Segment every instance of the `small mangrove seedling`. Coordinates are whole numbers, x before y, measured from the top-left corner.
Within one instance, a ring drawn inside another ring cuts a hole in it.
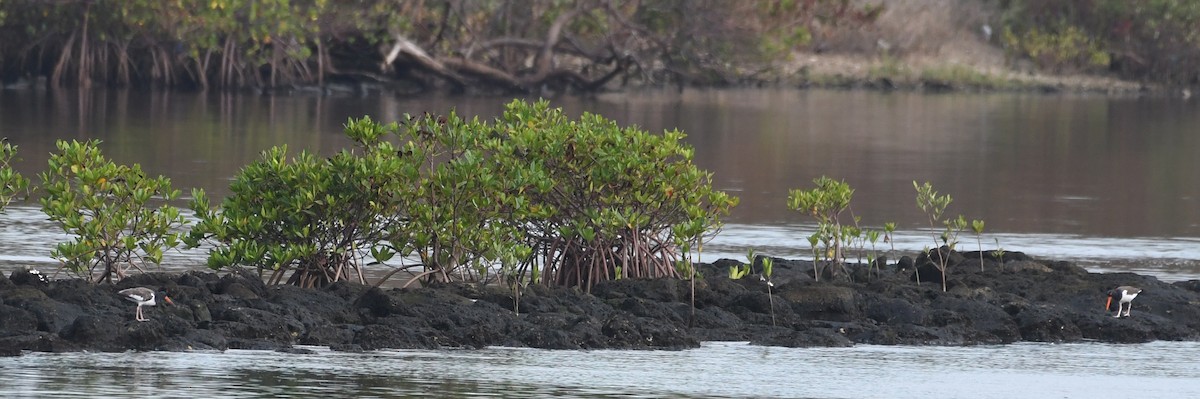
[[[843,242],[845,242],[847,247],[854,248],[857,254],[857,262],[861,264],[864,252],[865,242],[862,229],[857,226],[858,217],[854,217],[856,226],[848,226],[843,229]]]
[[[827,248],[833,252],[832,258],[837,265],[844,268],[845,252],[847,233],[839,219],[840,214],[848,209],[854,191],[845,181],[835,180],[826,176],[822,176],[813,180],[815,187],[809,190],[794,189],[790,190],[787,203],[788,209],[805,213],[814,218],[817,222],[822,241],[827,242]]]
[[[770,280],[773,273],[773,258],[765,256],[761,260],[762,270],[759,276],[761,281],[765,282],[767,287],[768,292],[770,312],[773,326],[777,325],[774,312],[772,287],[774,283]],[[758,256],[752,248],[747,254],[747,259],[750,264],[742,264],[732,265],[729,270],[729,278],[732,280],[738,280],[750,274]]]
[[[888,256],[892,256],[894,251],[894,242],[892,238],[896,228],[895,222],[886,222],[884,225],[884,242],[891,244]]]
[[[936,224],[942,220],[942,215],[953,199],[948,195],[939,195],[928,181],[921,185],[913,180],[913,185],[917,193],[916,202],[918,207],[927,215],[931,232],[936,229]],[[951,253],[954,249],[952,242],[956,245],[956,239],[952,231],[952,226],[958,226],[957,220],[951,219],[942,222],[946,227],[941,234],[934,233],[934,250],[939,252],[938,260],[936,266],[942,274],[942,285],[943,291],[947,291],[946,278],[949,254],[941,254],[938,242],[940,237],[942,245],[946,245]],[[929,256],[930,252],[927,248],[925,253]],[[966,225],[965,220],[961,223]],[[962,220],[961,215],[958,220]]]
[[[773,259],[769,257],[763,257],[762,262],[762,266],[763,270],[760,276],[760,280],[765,282],[767,286],[769,301],[770,312],[772,321],[772,326],[776,326],[776,320],[774,312],[772,287],[774,283],[770,280],[773,272]]]
[[[880,273],[878,265],[876,265],[877,253],[876,245],[881,235],[881,231],[878,230],[868,229],[865,234],[870,244],[870,251],[867,256],[868,262],[868,277],[870,277],[871,269],[874,268],[878,277]]]
[[[689,323],[693,323],[695,319],[695,287],[696,279],[700,278],[704,278],[703,274],[695,267],[696,263],[693,259],[691,254],[675,262],[675,269],[679,276],[688,280],[690,293],[691,317]],[[681,245],[685,253],[690,253],[690,244],[685,243]],[[698,258],[700,254],[696,253],[694,257]]]
[[[696,240],[696,252],[691,251],[692,242],[687,240],[679,240],[681,251],[685,255],[676,265],[676,269],[681,272],[680,276],[686,276],[689,282],[690,298],[690,310],[689,327],[693,327],[696,319],[696,289],[696,279],[701,276],[695,267],[695,262],[699,260],[701,254],[703,249],[703,240]]]
[[[949,254],[957,251],[960,234],[967,229],[968,223],[963,215],[960,214],[953,218],[949,218],[943,222],[944,229],[941,234],[942,240],[948,251],[944,256],[940,256],[943,267],[943,290],[946,291],[945,274],[945,270],[948,265],[949,259]]]
[[[981,243],[981,236],[984,230],[985,222],[982,220],[972,220],[971,226],[974,233],[977,239],[977,244],[979,252],[980,267],[980,271],[983,272],[984,270],[984,258]]]
[[[729,271],[729,278],[732,280],[738,280],[744,277],[750,273],[750,265],[746,264],[742,264],[738,263],[740,264],[730,266]]]
[[[959,237],[963,231],[967,229],[969,225],[964,216],[960,214],[953,218],[949,218],[943,222],[944,226],[944,230],[942,234],[944,245],[948,246],[953,250],[957,249],[957,245],[959,242]]]
[[[521,260],[527,258],[531,255],[532,251],[528,246],[521,245],[509,247],[505,247],[495,242],[493,250],[499,263],[499,273],[504,282],[511,290],[513,297],[513,314],[520,314],[519,308],[522,289],[526,287],[529,283],[537,280],[525,280],[525,272],[521,267]]]
[[[893,257],[895,253],[894,240],[894,233],[896,229],[896,222],[886,222],[884,225],[884,241],[889,244],[889,249],[886,255],[890,258]],[[918,287],[920,282],[919,275],[919,271],[917,271],[918,283]]]

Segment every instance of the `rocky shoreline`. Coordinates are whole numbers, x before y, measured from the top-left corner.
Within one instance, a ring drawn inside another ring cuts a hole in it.
[[[320,290],[266,285],[253,272],[218,273],[195,271],[178,274],[152,273],[132,276],[114,285],[90,285],[81,280],[46,281],[22,269],[0,279],[0,354],[12,356],[25,352],[254,349],[296,351],[293,345],[319,345],[346,352],[393,348],[429,348],[511,346],[558,349],[684,349],[698,346],[701,341],[749,341],[753,344],[795,347],[851,346],[855,344],[914,345],[959,345],[1093,341],[1117,343],[1200,339],[1200,279],[1166,284],[1154,277],[1128,273],[1090,273],[1070,262],[1038,260],[1019,253],[1005,253],[1003,264],[985,252],[982,272],[978,252],[951,253],[947,292],[941,291],[940,274],[927,257],[903,258],[877,272],[858,264],[814,282],[812,262],[776,259],[772,296],[758,276],[731,281],[726,270],[737,261],[723,260],[700,266],[705,278],[696,282],[694,314],[690,283],[676,280],[620,280],[597,284],[590,295],[575,289],[532,287],[520,295],[520,315],[513,312],[513,294],[505,288],[461,283],[429,288],[386,289],[339,282]],[[118,290],[140,286],[166,289],[177,305],[146,308],[147,323],[134,321],[135,305],[116,294]],[[1133,303],[1132,318],[1115,318],[1103,308],[1107,290],[1128,284],[1145,290]]]

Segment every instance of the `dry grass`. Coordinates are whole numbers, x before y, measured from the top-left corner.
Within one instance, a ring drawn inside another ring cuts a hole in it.
[[[820,51],[796,53],[787,65],[782,66],[781,75],[799,83],[820,86],[848,86],[876,82],[885,78],[889,85],[919,88],[929,82],[953,87],[983,89],[1031,89],[1117,93],[1131,93],[1147,90],[1146,84],[1097,75],[1068,75],[1040,73],[1024,62],[1008,60],[998,41],[998,12],[991,2],[982,0],[881,0],[886,10],[872,28],[855,31],[826,30],[813,48]],[[994,29],[990,40],[982,33],[986,23]],[[860,3],[876,3],[880,0],[854,0]]]

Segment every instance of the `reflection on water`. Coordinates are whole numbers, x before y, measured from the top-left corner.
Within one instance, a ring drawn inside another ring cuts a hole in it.
[[[714,257],[741,257],[748,248],[790,258],[806,253],[809,218],[785,208],[787,190],[806,187],[820,174],[845,179],[856,191],[851,210],[870,228],[891,220],[901,226],[897,250],[920,251],[927,221],[916,207],[912,180],[930,181],[938,191],[955,199],[948,212],[986,221],[985,247],[1027,252],[1040,257],[1080,259],[1094,269],[1167,271],[1174,278],[1194,278],[1200,257],[1195,243],[1200,234],[1200,142],[1200,102],[1166,99],[1024,94],[938,94],[769,89],[657,91],[552,100],[571,114],[590,111],[653,131],[678,128],[688,133],[699,166],[712,172],[717,186],[742,197],[729,219],[730,225],[708,248]],[[368,115],[380,121],[398,120],[405,113],[456,111],[461,115],[497,116],[507,99],[442,97],[419,98],[369,97],[276,97],[221,93],[144,93],[125,91],[72,92],[0,90],[0,132],[21,148],[18,168],[31,177],[43,168],[56,138],[102,139],[104,153],[119,163],[140,163],[147,172],[168,175],[178,189],[204,188],[217,197],[227,194],[229,179],[265,149],[280,144],[327,154],[349,145],[340,128],[347,118]],[[54,230],[44,228],[36,215],[0,218],[0,262],[46,260]],[[962,248],[973,249],[973,237],[964,234]]]
[[[804,218],[783,208],[788,189],[810,186],[812,178],[821,175],[843,178],[855,188],[854,213],[871,226],[894,220],[902,226],[924,226],[924,219],[915,206],[912,180],[929,181],[941,192],[956,198],[949,212],[987,221],[992,230],[1016,233],[1044,233],[1131,237],[1200,236],[1200,158],[1193,155],[1200,142],[1194,126],[1200,126],[1200,102],[1158,99],[1012,94],[944,94],[801,91],[732,90],[616,96],[580,106],[653,129],[677,127],[687,132],[697,149],[697,162],[712,171],[722,188],[737,190],[743,199],[736,222],[751,224],[792,224]]]
[[[710,342],[697,349],[678,351],[558,351],[506,348],[475,350],[407,350],[344,354],[313,347],[315,354],[297,355],[258,351],[119,353],[31,353],[17,358],[0,358],[0,370],[6,377],[0,388],[1,397],[75,396],[276,397],[348,396],[507,397],[724,397],[851,398],[863,397],[912,398],[1011,398],[1016,391],[1035,397],[1200,397],[1200,343],[1165,342],[1130,345],[1094,344],[1023,344],[959,348],[870,346],[806,349],[749,346],[744,343]],[[1118,367],[1117,359],[1137,359],[1129,367]]]

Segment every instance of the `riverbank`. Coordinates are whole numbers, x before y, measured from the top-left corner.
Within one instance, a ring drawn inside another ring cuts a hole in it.
[[[91,286],[80,280],[43,281],[21,269],[0,280],[0,320],[0,353],[84,351],[265,349],[290,351],[294,345],[320,345],[347,352],[391,348],[433,348],[507,346],[557,349],[679,349],[697,347],[701,341],[749,341],[754,344],[793,347],[834,347],[861,344],[954,346],[1022,342],[1069,342],[1092,341],[1119,343],[1200,339],[1200,281],[1165,283],[1154,277],[1128,273],[1090,273],[1070,262],[1040,260],[1008,252],[1002,264],[985,254],[984,271],[979,270],[978,253],[952,254],[947,292],[942,292],[936,268],[925,259],[904,258],[875,275],[859,265],[817,282],[812,279],[812,262],[776,259],[772,295],[756,276],[731,281],[726,270],[735,261],[723,260],[701,266],[705,278],[696,283],[694,314],[688,282],[672,280],[621,280],[597,284],[591,295],[572,289],[532,287],[520,296],[519,314],[513,312],[513,297],[507,289],[459,283],[435,288],[381,289],[343,282],[312,291],[289,286],[266,286],[253,273],[216,273],[193,271],[180,274],[154,273],[132,276],[114,285]],[[146,308],[147,322],[134,321],[134,304],[121,298],[115,291],[135,286],[164,287],[177,305]],[[1133,285],[1145,290],[1133,303],[1132,317],[1116,318],[1102,308],[1107,291],[1119,285]],[[913,263],[920,264],[921,285],[914,281]]]
[[[241,90],[265,93],[359,93],[376,90],[405,95],[432,93],[530,95],[588,94],[663,86],[719,87],[782,84],[810,87],[860,87],[890,90],[1030,90],[1128,94],[1152,92],[1188,97],[1198,84],[1195,30],[1200,14],[1185,2],[1132,9],[1115,0],[1082,4],[1060,0],[1034,6],[1020,2],[932,0],[861,0],[853,1],[744,4],[652,2],[631,4],[566,1],[551,7],[528,2],[504,1],[448,6],[420,3],[382,8],[361,3],[304,5],[288,13],[259,13],[252,2],[215,9],[187,4],[86,3],[87,8],[40,2],[0,3],[0,31],[11,39],[0,45],[0,86],[15,88],[33,85],[60,88],[122,87]],[[318,20],[323,29],[302,29]]]
[[[794,52],[788,60],[766,67],[774,74],[767,79],[789,86],[831,88],[854,88],[884,90],[947,91],[1022,91],[1052,93],[1083,93],[1121,96],[1144,95],[1190,97],[1192,93],[1185,87],[1168,87],[1158,83],[1121,79],[1112,67],[1086,70],[1039,68],[1033,60],[1018,55],[1019,51],[1007,49],[1001,33],[1005,10],[995,3],[939,0],[889,1],[872,28],[846,33],[841,37],[828,39],[805,51]]]
[[[795,55],[792,62],[780,68],[772,83],[791,87],[939,92],[1004,92],[1079,93],[1121,96],[1151,95],[1190,98],[1192,94],[1188,88],[1173,89],[1150,83],[1125,80],[1110,76],[1090,74],[1049,74],[1016,65],[1009,66],[1002,61],[993,61],[991,56],[972,60],[970,55],[953,53],[934,56],[915,56],[900,57],[801,53]],[[997,49],[986,49],[981,51],[1000,51]]]

